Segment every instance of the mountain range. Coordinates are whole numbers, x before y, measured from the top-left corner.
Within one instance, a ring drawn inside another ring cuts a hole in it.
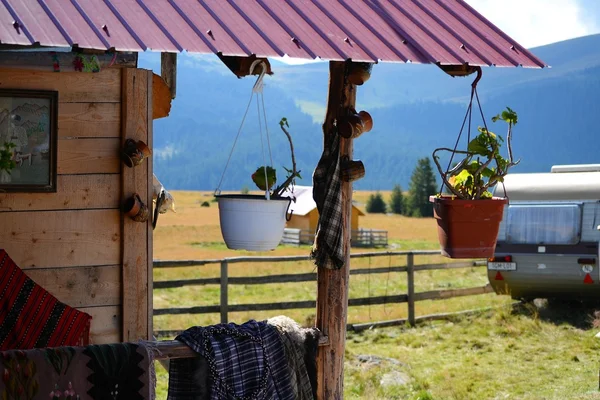
[[[213,190],[220,186],[222,190],[254,189],[250,176],[263,161],[270,162],[265,125],[260,127],[256,103],[251,104],[237,142],[236,138],[255,82],[255,77],[239,79],[213,55],[196,55],[184,53],[178,59],[177,96],[173,101],[170,116],[154,122],[154,171],[168,189]],[[548,172],[553,164],[599,163],[600,143],[596,121],[600,108],[600,35],[592,35],[535,48],[531,51],[551,67],[542,69],[484,67],[478,90],[482,111],[490,130],[504,136],[506,127],[491,123],[491,118],[508,106],[517,111],[520,120],[513,132],[513,152],[521,161],[513,172]],[[366,110],[373,116],[374,129],[355,140],[354,158],[363,160],[367,175],[353,186],[362,190],[386,190],[399,183],[406,189],[418,158],[429,157],[436,147],[454,147],[467,109],[473,77],[452,78],[435,66],[380,63],[373,67],[371,78],[357,90],[357,110]],[[297,163],[303,177],[299,184],[310,185],[312,172],[320,157],[322,149],[321,123],[325,110],[328,81],[328,63],[324,62],[290,66],[273,59],[271,63],[274,74],[264,78],[264,100],[271,153],[281,181],[285,172],[282,167],[291,167],[289,145],[277,122],[284,116],[289,121]],[[155,53],[140,54],[139,67],[160,71],[160,57]],[[471,137],[482,123],[479,108],[474,104]],[[465,148],[469,133],[464,129],[458,148]]]

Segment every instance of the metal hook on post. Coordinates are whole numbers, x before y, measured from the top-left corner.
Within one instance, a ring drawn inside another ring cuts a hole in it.
[[[472,84],[472,88],[475,89],[478,83],[482,77],[482,69],[480,66],[476,66],[475,68],[477,75],[475,79]]]
[[[254,70],[258,65],[262,65],[262,70],[257,80],[252,89],[253,93],[262,93],[263,89],[263,78],[267,71],[267,67],[263,61],[261,60],[255,60],[251,65],[249,69],[249,74],[253,74]]]

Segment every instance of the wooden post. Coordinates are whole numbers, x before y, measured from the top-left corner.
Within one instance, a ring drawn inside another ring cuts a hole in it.
[[[122,214],[122,246],[123,317],[123,341],[134,341],[152,338],[152,230],[151,219],[143,223],[137,222]],[[122,74],[122,144],[126,139],[141,140],[152,148],[152,72],[147,70],[124,68]],[[145,205],[152,209],[152,158],[148,157],[141,165],[131,168],[121,164],[122,201],[137,192]]]
[[[323,268],[318,268],[317,275],[318,284],[316,325],[328,339],[327,344],[319,347],[317,362],[318,376],[318,399],[323,400],[343,399],[343,367],[346,336],[346,331],[348,300],[348,287],[350,263],[351,218],[352,204],[352,182],[342,182],[342,201],[345,263],[342,269],[336,270],[330,270]],[[355,86],[345,80],[346,62],[330,61],[330,71],[328,101],[326,114],[323,129],[325,140],[330,135],[334,134],[334,121],[346,107],[354,107],[356,96]],[[352,159],[352,140],[341,138],[340,149],[340,157],[346,155]]]
[[[177,64],[177,53],[166,53],[162,52],[161,55],[161,76],[164,81],[168,86],[171,92],[172,99],[176,98],[176,86]]]
[[[221,323],[228,323],[228,263],[225,259],[221,263],[220,289],[220,305]]]
[[[416,323],[415,316],[415,304],[414,281],[414,254],[410,252],[407,256],[407,280],[408,292],[407,296],[408,312],[408,321],[410,326],[414,327]]]

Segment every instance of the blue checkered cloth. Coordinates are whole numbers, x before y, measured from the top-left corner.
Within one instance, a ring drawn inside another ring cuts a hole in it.
[[[292,388],[285,350],[276,328],[266,323],[252,320],[240,325],[232,323],[215,325],[207,327],[191,327],[175,339],[183,342],[207,360],[210,374],[210,400],[242,400],[291,400],[296,397]],[[189,380],[196,378],[194,372],[189,370],[190,363],[184,359],[175,359],[170,362],[168,400],[198,399],[198,393],[193,393],[195,384]]]

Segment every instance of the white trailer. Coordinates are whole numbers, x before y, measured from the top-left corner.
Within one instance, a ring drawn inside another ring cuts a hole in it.
[[[550,173],[509,174],[505,177],[504,187],[500,183],[495,190],[497,195],[504,195],[504,188],[510,201],[504,211],[503,221],[500,226],[495,254],[488,262],[488,278],[496,293],[510,295],[516,299],[530,300],[536,298],[600,299],[599,243],[600,239],[600,164],[554,166]]]

